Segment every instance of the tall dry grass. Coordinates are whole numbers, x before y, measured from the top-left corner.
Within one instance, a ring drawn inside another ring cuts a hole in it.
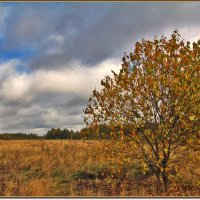
[[[38,140],[24,140],[22,141],[0,141],[0,195],[3,196],[152,196],[156,195],[155,178],[149,174],[143,174],[139,163],[133,160],[133,166],[123,166],[119,171],[118,161],[121,159],[117,157],[113,158],[109,157],[109,152],[105,151],[103,143],[98,141],[80,141]],[[199,196],[200,192],[197,173],[199,173],[199,165],[193,165],[183,166],[182,171],[172,184],[170,195],[181,196],[187,195],[190,196]]]

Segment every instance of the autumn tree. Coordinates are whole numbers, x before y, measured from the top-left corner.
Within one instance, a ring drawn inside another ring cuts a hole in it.
[[[124,149],[130,148],[130,140],[132,147],[132,152],[138,152],[139,157],[145,168],[151,171],[157,178],[157,190],[160,191],[161,182],[166,193],[169,188],[169,176],[172,170],[177,168],[187,155],[192,145],[197,147],[193,142],[199,142],[200,88],[200,40],[192,44],[188,41],[183,40],[177,31],[174,31],[169,39],[163,36],[159,40],[156,36],[153,41],[145,40],[136,43],[134,52],[124,55],[122,67],[119,73],[112,71],[113,75],[105,77],[101,82],[102,87],[100,91],[94,90],[89,100],[85,113],[85,123],[89,126],[96,126],[103,123],[111,128],[120,127],[120,142]],[[111,133],[114,139],[116,131]],[[125,129],[129,130],[128,134],[125,134]],[[129,155],[124,154],[125,158]],[[135,159],[134,157],[130,157],[131,159]]]

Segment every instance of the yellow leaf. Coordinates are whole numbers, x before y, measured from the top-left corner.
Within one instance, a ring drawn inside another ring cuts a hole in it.
[[[189,118],[192,122],[195,118],[194,114],[193,116],[189,116]]]
[[[162,150],[166,151],[164,152],[167,153],[168,151],[168,149],[166,148]]]

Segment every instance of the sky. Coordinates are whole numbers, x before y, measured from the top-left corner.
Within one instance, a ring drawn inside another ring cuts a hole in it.
[[[83,110],[86,106],[90,95],[95,88],[100,88],[100,82],[106,75],[110,75],[112,70],[118,72],[122,63],[121,59],[126,51],[128,53],[134,50],[134,44],[143,38],[148,39],[153,39],[156,34],[159,38],[162,35],[169,37],[176,28],[179,32],[186,40],[195,41],[200,38],[200,2],[93,2],[19,2],[13,3],[5,2],[0,4],[0,133],[10,132],[11,133],[18,132],[44,134],[51,128],[55,128],[79,130],[85,126],[83,122]]]

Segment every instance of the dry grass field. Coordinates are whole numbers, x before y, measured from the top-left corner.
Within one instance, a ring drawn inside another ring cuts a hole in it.
[[[6,141],[0,140],[0,196],[156,196],[155,180],[154,176],[143,174],[141,168],[140,164],[133,160],[133,167],[125,166],[120,172],[116,163],[118,158],[113,159],[109,158],[108,152],[105,152],[102,142],[96,141],[76,141],[44,140],[38,140]],[[180,173],[171,184],[170,195],[175,196],[200,196],[200,180],[196,173],[200,173],[199,165],[193,165],[189,164],[184,166]]]

